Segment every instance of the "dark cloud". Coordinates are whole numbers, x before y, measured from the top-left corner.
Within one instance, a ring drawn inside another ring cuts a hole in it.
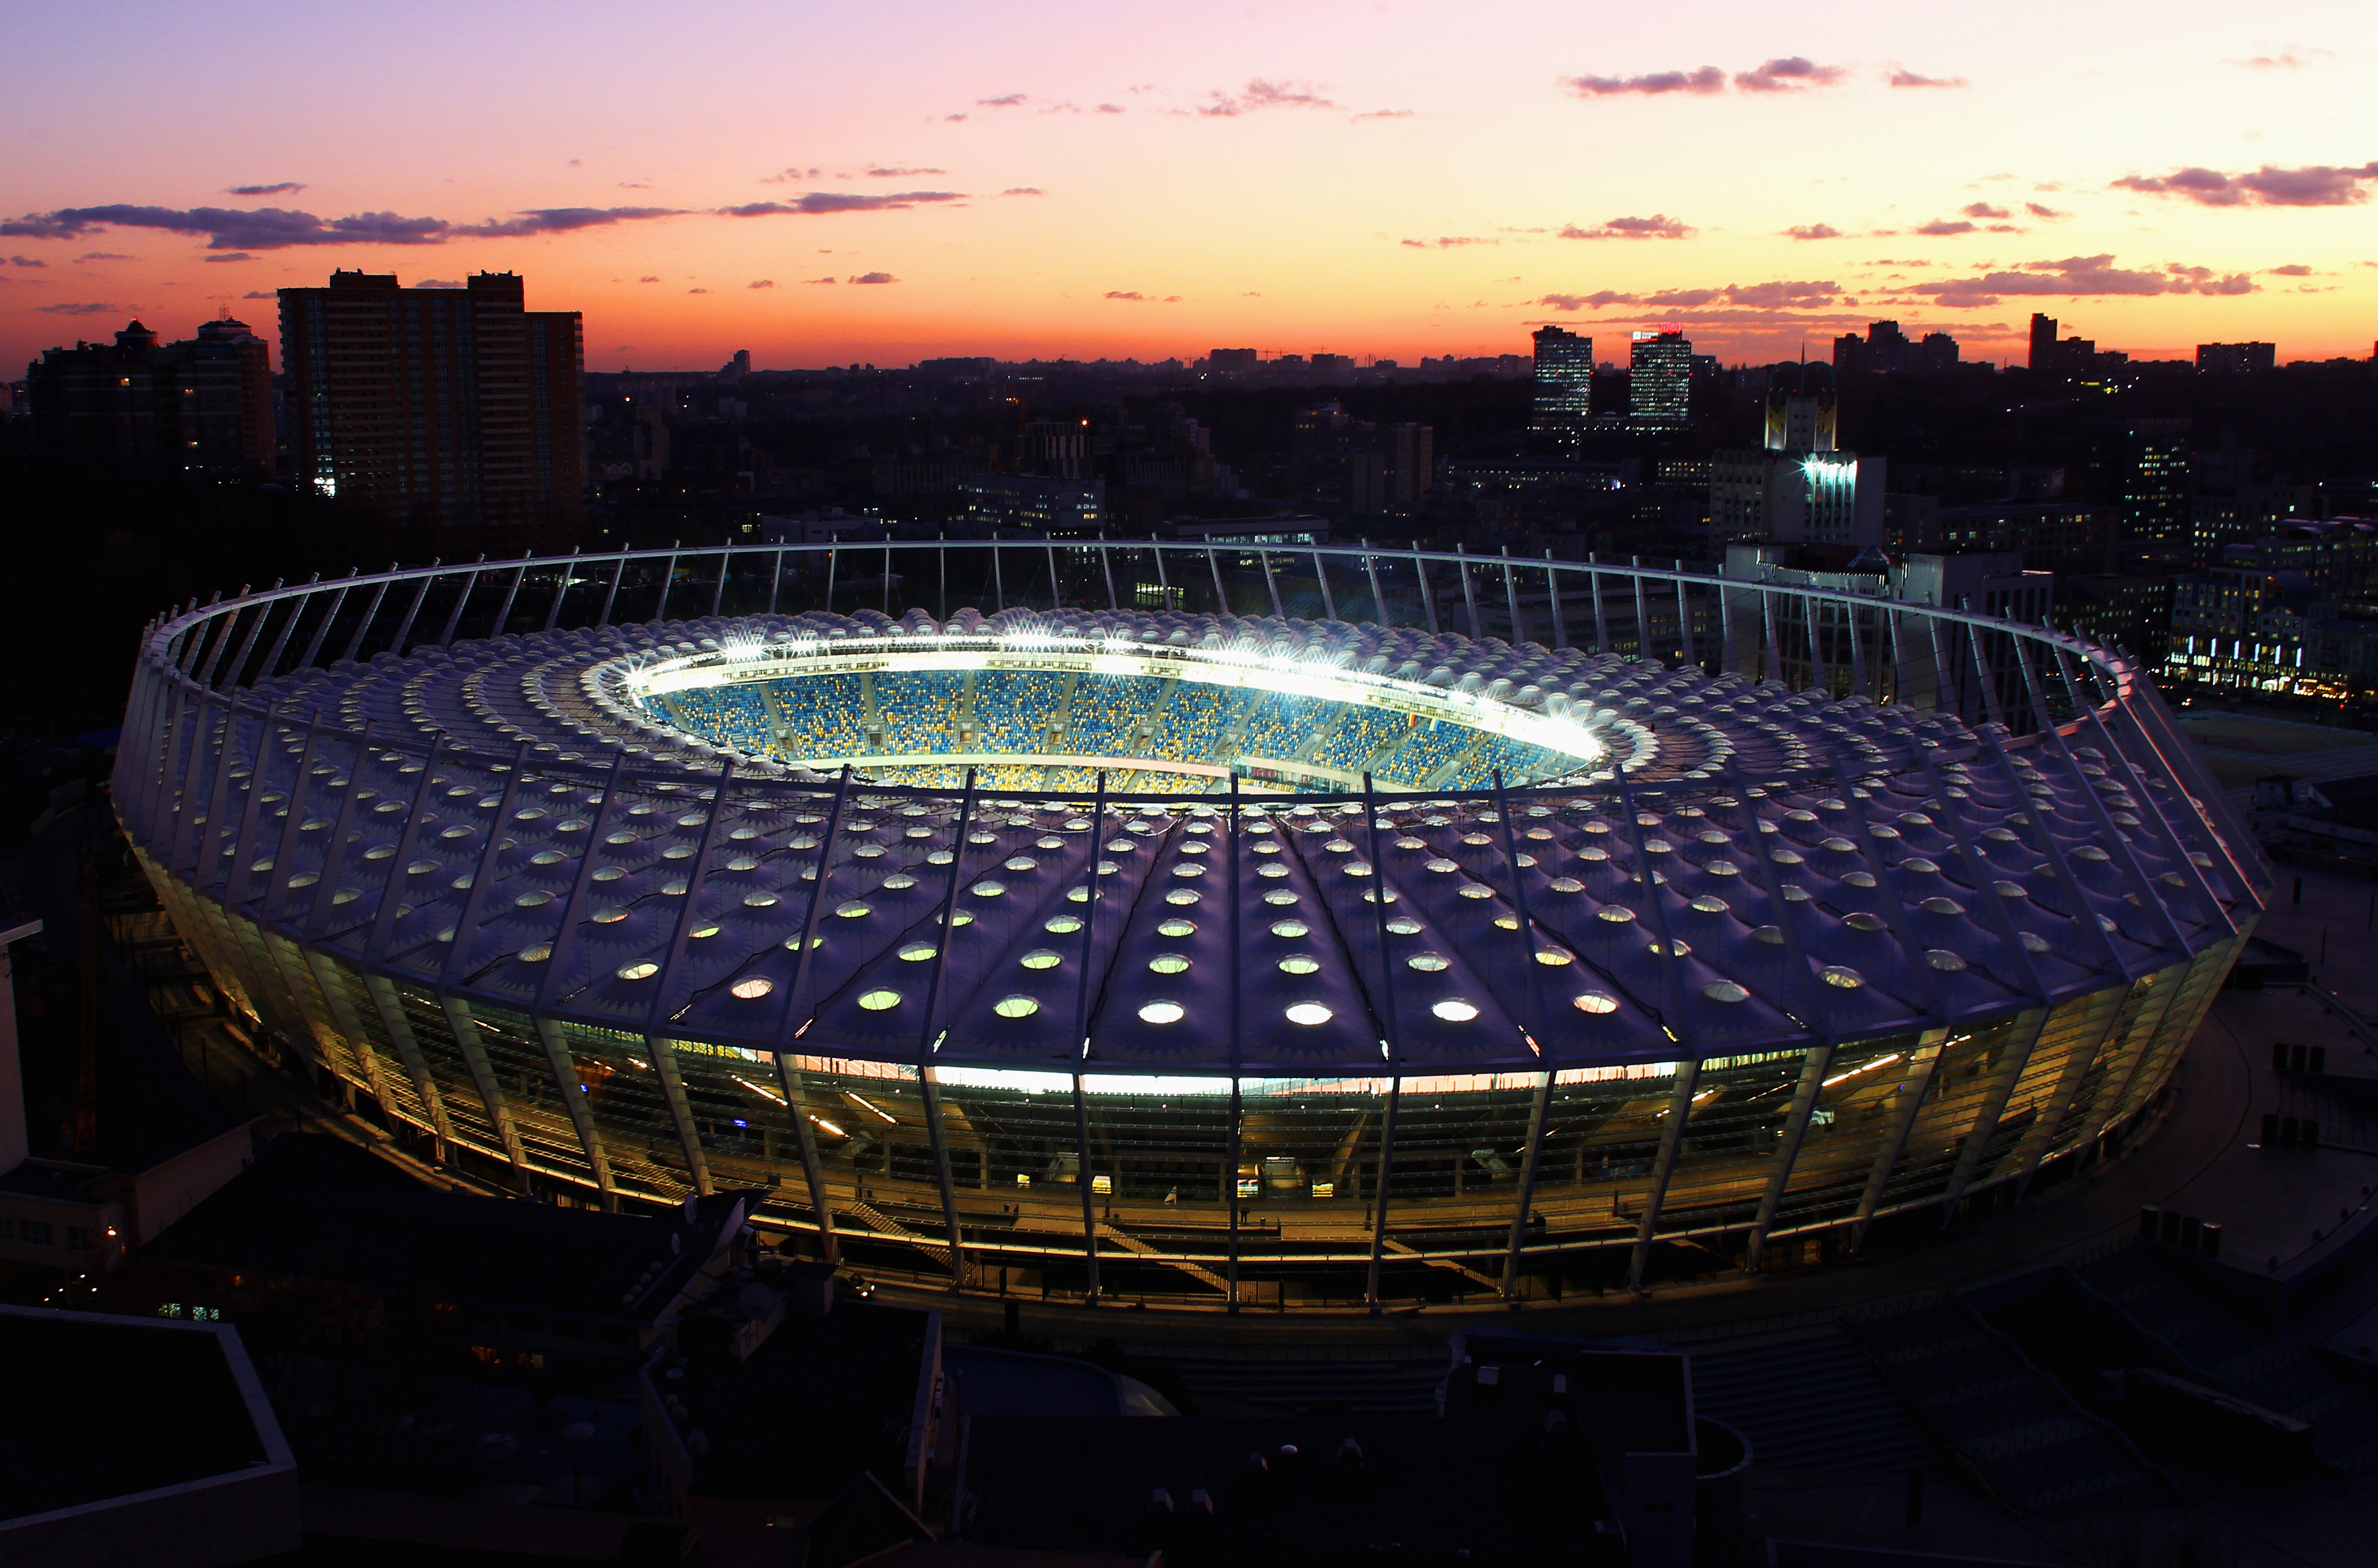
[[[1964,216],[1973,219],[2005,220],[2012,215],[2009,209],[1993,206],[1986,202],[1976,201],[1962,209]]]
[[[1039,187],[1009,187],[999,194],[1003,197],[1032,197],[1044,196],[1046,191]]]
[[[870,167],[862,172],[870,178],[898,178],[926,175],[940,175],[945,174],[945,170],[938,168],[895,166]]]
[[[1649,217],[1616,217],[1590,229],[1566,224],[1557,233],[1557,237],[1580,240],[1618,239],[1683,239],[1694,232],[1680,220],[1656,213]]]
[[[712,291],[707,288],[696,287],[687,290],[689,294],[699,295],[708,295]]]
[[[109,303],[58,303],[37,307],[42,314],[79,317],[114,314],[120,307]]]
[[[656,275],[642,275],[637,281],[641,283],[656,283],[662,280]]]
[[[452,227],[451,233],[477,237],[518,237],[542,233],[563,233],[619,223],[685,215],[681,209],[637,207],[596,208],[575,207],[521,210],[515,218]]]
[[[856,284],[886,284],[896,283],[899,280],[888,273],[881,271],[872,271],[849,278],[849,282]]]
[[[235,263],[251,261],[255,258],[251,254],[244,251],[234,251],[220,255],[211,255],[203,258],[208,264]]]
[[[1914,232],[1918,234],[1932,236],[1944,236],[1968,233],[1976,231],[1976,225],[1970,221],[1937,220],[1917,227]]]
[[[62,209],[0,224],[0,236],[71,238],[90,231],[115,228],[140,228],[207,235],[210,249],[269,250],[307,245],[364,244],[412,245],[442,244],[451,225],[440,219],[406,217],[391,212],[366,212],[326,221],[311,213],[275,208],[247,209],[200,208],[184,209],[128,204]]]
[[[416,290],[459,290],[466,287],[465,283],[459,280],[422,279],[410,286]]]
[[[1899,67],[1894,67],[1886,78],[1889,86],[1894,89],[1920,89],[1934,88],[1948,89],[1964,88],[1970,84],[1962,77],[1941,78],[1928,77]]]
[[[1429,248],[1450,249],[1483,245],[1498,245],[1501,241],[1490,238],[1472,236],[1440,236],[1433,240],[1405,238],[1399,243],[1404,246],[1425,249]]]
[[[794,183],[804,180],[812,180],[823,177],[823,171],[816,167],[802,168],[799,167],[787,167],[776,174],[764,177],[758,183],[772,184]]]
[[[2251,278],[2243,274],[2219,275],[2210,269],[2171,263],[2157,270],[2116,269],[2112,254],[2025,262],[2020,269],[1992,271],[1981,277],[1917,283],[1899,292],[1930,298],[1944,306],[1965,308],[1992,305],[2005,296],[2142,296],[2166,294],[2233,295],[2255,292]]]
[[[2378,181],[2378,160],[2358,167],[2316,165],[2287,169],[2266,164],[2252,172],[2234,175],[2202,167],[2184,167],[2161,176],[2127,176],[2112,181],[2113,187],[2148,194],[2179,196],[2200,205],[2215,207],[2268,206],[2313,207],[2353,205],[2367,199],[2366,183]]]
[[[827,276],[829,277],[815,278],[802,281],[807,284],[816,285],[821,284],[830,285],[838,283],[837,278]]]
[[[788,202],[757,202],[716,209],[720,215],[742,218],[775,215],[821,215],[854,211],[907,209],[920,205],[965,200],[964,193],[923,191],[874,195],[826,191],[807,193]]]
[[[1092,112],[1103,114],[1120,114],[1127,113],[1123,106],[1107,102],[1096,104]]]
[[[1146,302],[1149,297],[1137,291],[1119,291],[1111,290],[1106,292],[1103,297],[1112,300],[1135,302]]]
[[[1242,92],[1235,95],[1219,90],[1208,93],[1209,102],[1196,107],[1195,114],[1207,117],[1234,117],[1255,111],[1278,108],[1314,109],[1336,109],[1343,107],[1315,91],[1314,84],[1252,78]]]
[[[774,281],[769,279],[753,280],[747,284],[747,288],[755,290],[765,289],[772,289],[776,286]]]
[[[1711,65],[1688,71],[1666,71],[1629,77],[1603,77],[1588,75],[1564,78],[1565,85],[1578,96],[1585,98],[1633,94],[1654,96],[1675,93],[1712,94],[1723,91],[1725,74]]]
[[[251,291],[240,296],[246,300],[255,300],[276,299],[278,294],[272,291]]]
[[[1735,74],[1733,79],[1736,89],[1750,92],[1768,92],[1799,90],[1808,87],[1832,85],[1845,75],[1844,67],[1820,66],[1802,56],[1771,58],[1753,70]]]
[[[30,269],[45,269],[47,265],[46,261],[18,255],[12,255],[9,258],[10,263],[16,267]]]
[[[294,194],[308,187],[303,182],[284,181],[270,184],[250,185],[229,187],[226,193],[237,197],[253,197]]]
[[[2026,211],[2033,217],[2044,220],[2061,220],[2071,216],[2071,212],[2059,209],[2036,202],[2026,201],[2025,206]]]
[[[1776,281],[1746,285],[1731,283],[1721,288],[1672,289],[1643,295],[1606,290],[1589,294],[1547,294],[1531,303],[1567,312],[1624,305],[1671,310],[1689,310],[1720,304],[1749,309],[1770,310],[1814,308],[1835,304],[1841,291],[1839,283],[1830,281]]]
[[[2312,275],[2312,269],[2306,264],[2287,264],[2266,269],[2269,273],[2281,276],[2299,277]]]
[[[1783,232],[1789,237],[1803,241],[1812,241],[1842,237],[1841,232],[1824,223],[1796,226]]]
[[[1018,106],[1027,102],[1027,95],[1020,92],[994,96],[976,100],[977,106],[994,108]]]
[[[78,263],[100,261],[126,261],[139,259],[127,254],[93,251],[87,252],[73,258]]]

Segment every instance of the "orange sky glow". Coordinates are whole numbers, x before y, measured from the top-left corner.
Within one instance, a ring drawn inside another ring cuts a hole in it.
[[[1929,6],[1841,3],[1810,16],[1770,2],[1610,9],[1544,3],[961,4],[178,5],[100,2],[11,14],[12,153],[0,171],[0,364],[141,319],[174,338],[224,309],[274,336],[273,290],[348,268],[397,271],[408,285],[507,269],[526,274],[531,307],[582,310],[588,369],[712,368],[740,348],[767,368],[943,356],[1192,358],[1217,345],[1386,357],[1514,353],[1548,319],[1623,347],[1629,329],[1673,321],[1729,362],[1828,353],[1831,338],[1880,317],[1957,336],[1969,358],[2017,359],[2031,311],[2140,358],[2185,357],[2200,341],[2270,340],[2285,359],[2370,356],[2378,330],[2378,126],[2366,103],[2378,9],[2341,4]]]

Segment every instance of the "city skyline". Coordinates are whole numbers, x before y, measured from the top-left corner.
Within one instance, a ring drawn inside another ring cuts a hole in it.
[[[906,362],[933,356],[1192,358],[1215,342],[1384,357],[1518,353],[1545,322],[1605,339],[1672,322],[1727,361],[1785,358],[1881,317],[1957,337],[1969,357],[2021,362],[2028,315],[2041,309],[2138,358],[2189,358],[2198,341],[2274,341],[2282,359],[2366,356],[2375,330],[2363,208],[2378,171],[2350,114],[2378,23],[2333,4],[2269,7],[2244,22],[2207,8],[2148,37],[2132,18],[2016,6],[1988,34],[1868,5],[1784,23],[1764,6],[1706,6],[1692,24],[1575,16],[1519,3],[1455,15],[1392,5],[1320,6],[1285,16],[1134,16],[1046,4],[983,18],[928,4],[843,16],[714,5],[659,32],[624,8],[414,9],[402,23],[254,4],[201,19],[140,4],[24,17],[16,30],[27,150],[0,181],[0,347],[14,364],[138,317],[171,338],[224,309],[272,335],[271,293],[347,267],[453,285],[481,269],[535,273],[534,306],[583,311],[589,370],[712,365],[746,347],[763,367]],[[130,35],[150,66],[139,100],[91,114],[83,62],[113,56]]]

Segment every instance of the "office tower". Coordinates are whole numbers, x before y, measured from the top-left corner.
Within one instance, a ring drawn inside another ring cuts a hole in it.
[[[1633,333],[1630,357],[1629,423],[1645,426],[1681,426],[1688,422],[1692,345],[1680,329],[1667,331]]]
[[[1257,368],[1259,350],[1252,348],[1216,348],[1208,351],[1207,368],[1210,373],[1248,373]]]
[[[1955,370],[1960,362],[1960,347],[1952,336],[1944,332],[1933,332],[1926,335],[1916,349],[1914,368],[1925,374],[1942,374]]]
[[[522,279],[511,273],[476,273],[462,289],[401,289],[395,275],[334,270],[328,286],[279,290],[295,478],[404,535],[408,549],[451,557],[466,550],[498,553],[574,544],[582,520],[585,463],[581,422],[582,348],[580,313],[525,311]]]
[[[2059,321],[2041,313],[2034,313],[2030,318],[2028,368],[2036,373],[2052,373],[2058,369],[2058,341]]]
[[[1794,453],[1833,452],[1837,444],[1838,412],[1833,372],[1822,364],[1786,364],[1774,366],[1769,373],[1766,398],[1764,448],[1771,451]]]
[[[1904,333],[1895,320],[1880,320],[1870,323],[1868,335],[1868,368],[1880,374],[1897,374],[1914,368],[1913,345]]]
[[[1832,363],[1838,376],[1860,373],[1868,368],[1867,342],[1864,339],[1854,333],[1840,335],[1834,341]]]
[[[1029,421],[1021,433],[1016,466],[1016,472],[1071,481],[1080,481],[1088,476],[1088,420],[1080,418]]]
[[[1534,391],[1531,427],[1541,430],[1582,429],[1591,418],[1591,387],[1593,371],[1592,339],[1549,324],[1533,333]]]
[[[2202,373],[2239,374],[2274,369],[2276,363],[2275,345],[2265,342],[2198,344],[2195,353],[2196,368]]]
[[[1883,543],[1883,498],[1888,460],[1839,449],[1834,370],[1820,363],[1784,363],[1770,367],[1768,377],[1763,449],[1718,449],[1711,457],[1710,515],[1713,541],[1719,544],[1751,541],[1821,545],[1873,546]]]
[[[109,344],[78,343],[74,349],[53,348],[27,367],[27,392],[36,449],[50,461],[120,477],[219,483],[270,480],[274,471],[274,426],[268,344],[241,322],[228,318],[204,323],[194,340],[165,344],[139,321],[133,321]]]
[[[2189,557],[2193,534],[2192,483],[2190,466],[2190,422],[2184,418],[2108,419],[2089,432],[2084,442],[2081,488],[2085,498],[2117,507],[2128,561],[2172,565]]]

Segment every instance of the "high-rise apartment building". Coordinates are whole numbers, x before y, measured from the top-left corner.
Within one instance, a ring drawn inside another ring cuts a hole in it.
[[[1913,345],[1894,319],[1871,322],[1868,329],[1865,369],[1882,374],[1898,374],[1915,368]]]
[[[579,312],[527,312],[520,276],[480,272],[460,289],[401,288],[395,275],[334,270],[328,287],[279,290],[286,392],[293,423],[293,478],[405,535],[409,549],[452,557],[466,549],[494,554],[572,544],[583,520],[585,462],[582,422],[582,340]]]
[[[1580,429],[1588,424],[1591,416],[1591,389],[1594,366],[1592,339],[1549,324],[1533,333],[1534,388],[1531,425],[1538,430]]]
[[[2051,373],[2058,369],[2059,353],[2059,321],[2042,313],[2034,313],[2030,318],[2027,365],[2032,372],[2043,374]]]
[[[27,367],[27,394],[37,449],[50,461],[120,477],[222,483],[265,481],[273,476],[275,448],[269,345],[241,322],[226,318],[203,324],[194,339],[167,344],[137,319],[116,334],[114,343],[78,343],[74,349],[53,348]]]
[[[2195,367],[2202,373],[2235,374],[2273,370],[2276,365],[2276,346],[2266,342],[2198,344],[2195,351]]]
[[[1681,426],[1688,422],[1693,346],[1681,330],[1633,333],[1630,357],[1629,423],[1640,426]]]

